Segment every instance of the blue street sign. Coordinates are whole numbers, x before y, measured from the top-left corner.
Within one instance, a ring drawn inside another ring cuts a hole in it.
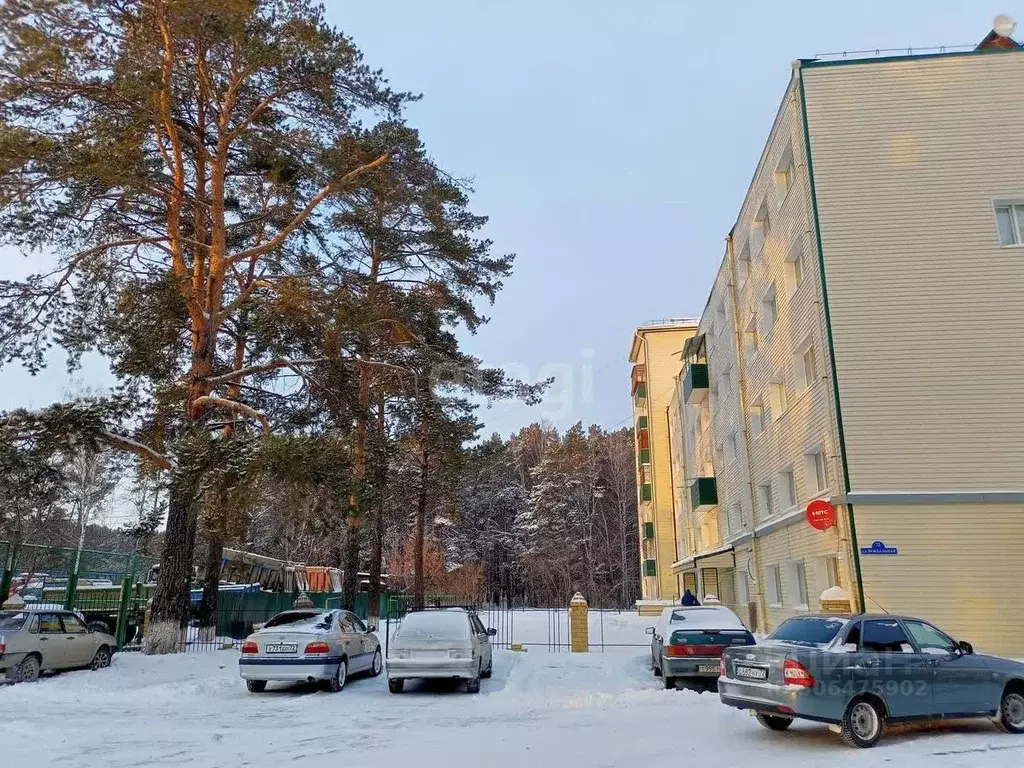
[[[874,541],[870,547],[862,547],[860,551],[862,555],[898,555],[898,548],[886,546],[884,542],[880,541]]]

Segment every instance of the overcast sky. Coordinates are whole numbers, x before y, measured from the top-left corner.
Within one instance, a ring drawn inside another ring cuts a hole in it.
[[[487,314],[493,319],[466,346],[489,364],[507,366],[524,378],[559,377],[547,403],[531,408],[501,404],[480,413],[488,429],[506,434],[533,420],[546,419],[563,428],[579,420],[621,426],[630,416],[627,355],[633,327],[649,320],[699,314],[788,79],[792,60],[834,51],[972,44],[985,37],[997,12],[1024,18],[1024,2],[1003,0],[993,7],[982,0],[904,0],[883,2],[634,0],[391,0],[382,4],[325,0],[330,20],[355,39],[371,66],[383,68],[395,87],[425,95],[408,113],[438,163],[455,174],[475,179],[474,211],[491,216],[488,231],[497,251],[517,253],[515,274]],[[55,356],[52,368],[34,379],[18,368],[0,368],[0,409],[46,405],[69,385],[61,356]],[[93,359],[74,377],[99,386],[110,379],[104,362]],[[27,266],[19,255],[0,250],[0,276],[23,275]]]

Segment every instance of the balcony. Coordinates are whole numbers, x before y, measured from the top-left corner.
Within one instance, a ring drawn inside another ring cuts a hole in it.
[[[644,466],[650,465],[650,448],[646,448],[639,451],[639,465]]]
[[[697,477],[691,484],[690,488],[691,508],[695,511],[702,511],[717,506],[718,502],[716,477]]]
[[[647,559],[644,561],[643,572],[644,576],[652,577],[657,575],[656,561],[653,559]]]
[[[637,446],[640,451],[649,450],[650,444],[649,429],[643,428],[638,430],[637,437]]]
[[[649,426],[649,420],[647,416],[643,415],[638,418],[637,423],[637,430],[647,430]]]
[[[684,379],[684,399],[687,404],[700,404],[706,399],[709,387],[709,379],[707,363],[692,362],[687,364]]]
[[[639,402],[645,399],[647,396],[646,366],[641,364],[633,366],[631,377],[631,393],[635,401]]]
[[[655,535],[654,522],[643,522],[643,540],[650,540],[654,539]]]
[[[649,483],[643,483],[639,489],[639,499],[640,503],[650,502],[652,499],[652,485]]]

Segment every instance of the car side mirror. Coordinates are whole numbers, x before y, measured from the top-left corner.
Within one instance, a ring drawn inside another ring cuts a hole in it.
[[[495,628],[487,628],[486,633],[487,635],[492,637],[497,635],[497,631]]]
[[[645,631],[647,635],[654,635],[655,633],[655,628],[653,627],[647,627]]]
[[[972,644],[966,641],[960,641],[957,645],[959,651],[964,655],[974,655],[974,650]]]

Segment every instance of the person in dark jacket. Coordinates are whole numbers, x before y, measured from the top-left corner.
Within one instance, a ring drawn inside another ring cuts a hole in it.
[[[700,606],[700,602],[692,593],[687,587],[681,601],[683,606],[691,607],[696,606]]]

